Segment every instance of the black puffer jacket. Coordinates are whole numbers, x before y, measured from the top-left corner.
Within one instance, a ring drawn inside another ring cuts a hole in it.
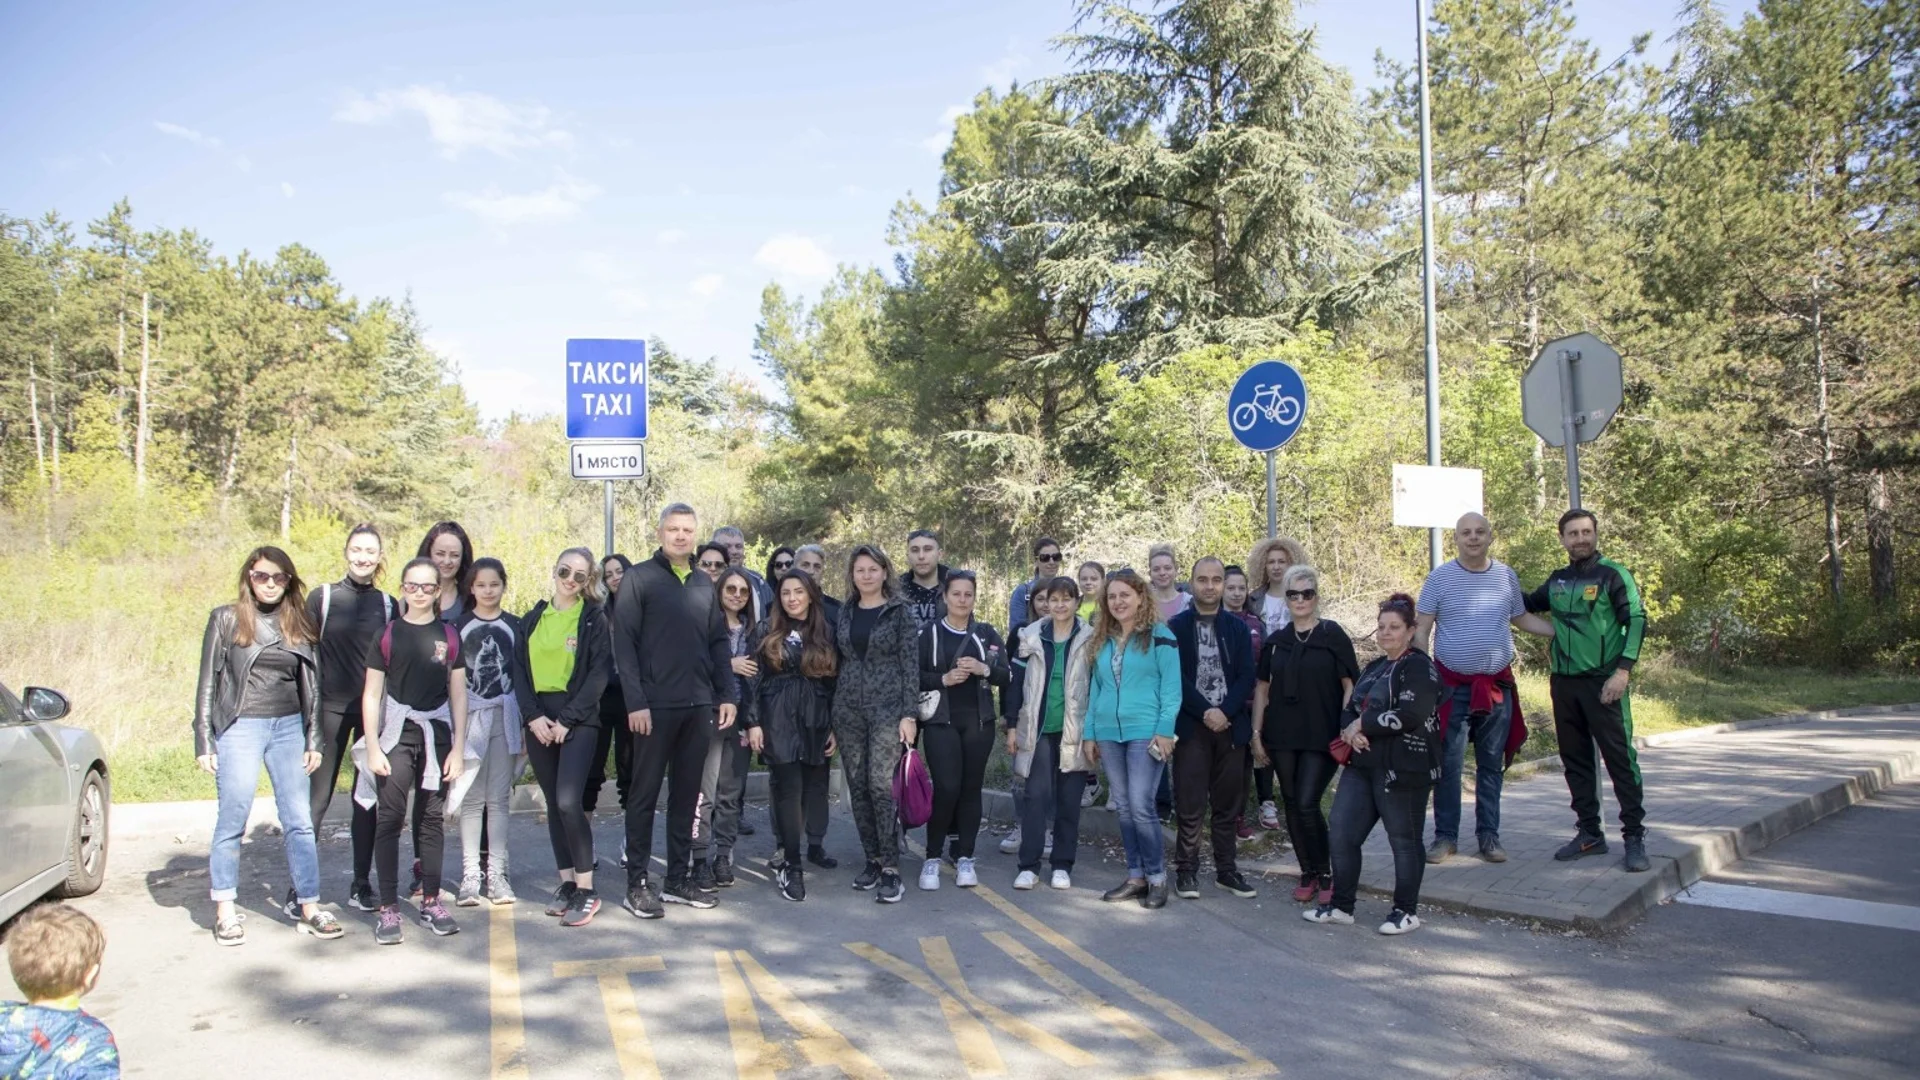
[[[270,645],[281,641],[274,621],[255,618],[255,641],[248,647],[234,644],[237,618],[233,604],[220,606],[211,612],[203,638],[193,727],[196,757],[213,753],[214,742],[235,722],[254,660]],[[321,733],[318,718],[320,696],[316,653],[311,644],[282,646],[299,660],[296,679],[299,691],[308,751],[319,752],[321,745]]]
[[[832,732],[832,711],[836,682],[836,677],[811,678],[801,674],[802,646],[790,640],[784,644],[782,668],[775,672],[765,660],[761,647],[770,628],[764,620],[753,629],[746,652],[757,661],[758,674],[744,681],[744,723],[750,728],[760,728],[763,737],[762,758],[769,765],[799,763],[818,766],[827,763],[826,747]]]
[[[888,599],[879,612],[864,659],[857,654],[852,641],[852,619],[858,599],[845,601],[834,632],[840,657],[840,672],[833,700],[833,719],[836,730],[850,724],[897,724],[902,718],[918,718],[919,668],[916,647],[918,626],[905,603],[897,596]]]
[[[1444,754],[1436,715],[1441,685],[1437,672],[1427,654],[1417,649],[1408,649],[1397,662],[1381,656],[1362,671],[1340,722],[1343,730],[1357,718],[1370,745],[1366,751],[1354,753],[1348,763],[1350,768],[1384,770],[1386,790],[1415,790],[1431,787],[1439,778]]]

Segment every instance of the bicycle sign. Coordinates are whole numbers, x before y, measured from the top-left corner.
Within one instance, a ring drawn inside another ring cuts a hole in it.
[[[1247,448],[1260,452],[1277,450],[1295,435],[1304,421],[1307,404],[1307,392],[1303,379],[1295,368],[1281,361],[1268,360],[1254,364],[1236,380],[1228,400],[1229,425],[1234,438]]]

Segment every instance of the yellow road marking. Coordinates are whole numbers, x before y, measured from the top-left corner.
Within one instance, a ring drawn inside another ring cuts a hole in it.
[[[772,1080],[778,1072],[793,1067],[792,1057],[780,1046],[765,1039],[751,994],[728,952],[723,950],[714,954],[739,1080]]]
[[[605,1013],[623,1080],[660,1080],[660,1074],[630,980],[632,974],[665,971],[665,962],[659,955],[626,958],[556,962],[552,969],[556,978],[592,977],[597,980]]]
[[[1082,986],[1005,932],[993,931],[982,935],[1029,971],[1091,1015],[1155,1055],[1169,1055],[1176,1052],[1173,1044],[1148,1027],[1132,1014],[1113,1005]]]
[[[982,884],[971,890],[1042,940],[1180,1026],[1188,1029],[1215,1048],[1260,1071],[1254,1073],[1277,1071],[1275,1067],[1220,1030],[1176,1003],[1160,995],[1114,968],[986,886]]]
[[[492,906],[489,916],[490,1063],[492,1080],[527,1080],[526,1045],[513,905]]]
[[[1089,1053],[975,995],[965,981],[946,937],[920,938],[923,956],[930,970],[938,977],[969,1007],[1006,1033],[1021,1039],[1045,1053],[1071,1066],[1082,1067],[1097,1064],[1097,1059]]]
[[[845,948],[933,997],[939,1005],[958,1049],[963,1064],[971,1076],[997,1076],[1006,1073],[1005,1064],[985,1026],[957,999],[947,992],[926,973],[867,942],[846,943]]]
[[[739,950],[733,954],[754,992],[774,1010],[788,1026],[801,1034],[797,1049],[815,1066],[833,1066],[854,1080],[889,1080],[889,1075],[870,1058],[856,1048],[790,991],[745,950]]]

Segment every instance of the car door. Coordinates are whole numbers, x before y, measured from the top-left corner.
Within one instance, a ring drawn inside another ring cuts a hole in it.
[[[59,863],[64,858],[71,809],[64,754],[48,725],[31,722],[21,702],[6,686],[0,683],[0,853],[0,896]]]

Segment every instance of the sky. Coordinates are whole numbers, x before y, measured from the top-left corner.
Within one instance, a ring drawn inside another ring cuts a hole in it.
[[[177,0],[170,5],[10,4],[0,10],[0,214],[90,221],[127,196],[140,227],[194,228],[226,255],[301,243],[323,255],[348,292],[360,298],[412,296],[435,347],[460,365],[462,381],[487,418],[560,410],[566,338],[659,336],[684,355],[718,358],[724,369],[758,377],[751,350],[761,291],[770,280],[797,294],[815,293],[837,264],[892,266],[885,236],[890,209],[908,195],[931,202],[951,122],[981,89],[1058,74],[1068,61],[1050,44],[1073,20],[1071,0],[549,3],[540,7],[479,3],[284,5]],[[1413,0],[1325,0],[1302,7],[1324,56],[1372,84],[1376,52],[1407,62],[1415,53]],[[1660,56],[1680,0],[1577,0],[1578,32],[1613,57],[1639,32],[1653,31]],[[1725,0],[1730,12],[1749,10],[1752,0]]]

